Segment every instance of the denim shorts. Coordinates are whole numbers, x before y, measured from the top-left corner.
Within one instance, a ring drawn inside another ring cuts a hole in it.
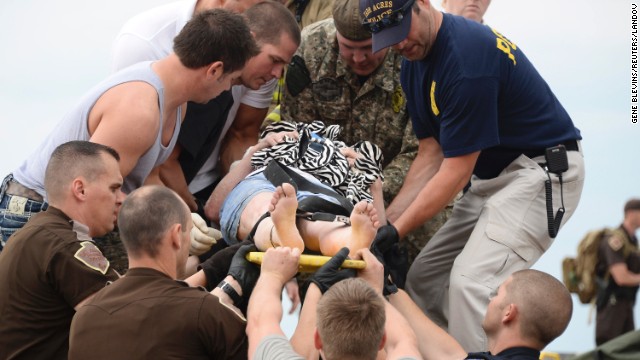
[[[223,237],[227,243],[231,245],[240,242],[237,238],[237,233],[240,221],[240,217],[247,204],[256,196],[260,193],[267,192],[274,193],[276,188],[261,172],[244,179],[231,191],[224,201],[220,211],[220,226]],[[340,204],[335,199],[327,195],[314,193],[308,191],[298,190],[296,198],[299,202],[308,197],[312,196],[316,196],[336,204]],[[266,213],[269,208],[265,208]]]
[[[44,210],[48,207],[48,203],[31,200],[20,196],[5,194],[9,181],[13,180],[12,174],[9,174],[3,181],[0,187],[0,252],[4,247],[9,237],[18,230],[23,227],[32,215]],[[13,207],[18,206],[20,208],[9,210],[10,204],[13,204]]]

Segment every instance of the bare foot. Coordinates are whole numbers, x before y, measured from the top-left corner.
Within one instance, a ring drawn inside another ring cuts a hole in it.
[[[379,224],[377,211],[372,204],[365,201],[362,201],[356,204],[350,216],[351,224],[351,235],[349,243],[350,255],[355,254],[360,248],[369,248],[376,234]]]
[[[276,246],[284,246],[304,250],[304,242],[296,226],[296,210],[298,206],[295,189],[291,184],[285,183],[281,186],[277,187],[273,195],[269,209],[274,226],[273,233],[269,235]]]

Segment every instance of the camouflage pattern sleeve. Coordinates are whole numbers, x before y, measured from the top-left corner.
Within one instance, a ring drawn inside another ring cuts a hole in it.
[[[290,72],[291,68],[290,68],[285,79],[284,93],[283,100],[281,107],[281,119],[287,121],[306,122],[310,122],[316,119],[320,119],[316,112],[316,108],[312,88],[309,83],[301,92],[294,96],[290,91],[287,81],[291,81]]]
[[[337,53],[333,47],[335,40],[335,27],[331,18],[313,24],[304,28],[301,33],[301,43],[288,67],[285,81],[283,101],[281,109],[281,116],[283,120],[308,123],[314,120],[325,120],[320,112],[327,104],[319,104],[317,90],[313,92],[316,82],[325,77],[334,78],[334,69]]]

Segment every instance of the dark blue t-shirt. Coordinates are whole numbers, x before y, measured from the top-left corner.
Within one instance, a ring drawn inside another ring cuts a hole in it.
[[[419,139],[434,137],[441,146],[445,157],[455,157],[482,150],[473,173],[482,178],[494,177],[509,163],[524,152],[543,149],[571,140],[581,139],[580,133],[547,84],[518,47],[502,35],[489,27],[457,16],[444,14],[442,24],[433,47],[425,59],[418,61],[402,61],[401,82],[407,98],[407,107],[412,120],[415,133]]]

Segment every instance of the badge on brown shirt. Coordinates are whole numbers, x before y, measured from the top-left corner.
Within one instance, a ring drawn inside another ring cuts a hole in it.
[[[620,236],[613,235],[609,237],[608,243],[612,250],[616,251],[616,252],[620,250],[623,246],[623,241],[618,237]]]
[[[104,256],[100,250],[90,241],[85,241],[80,244],[81,248],[75,253],[74,257],[81,262],[90,268],[99,271],[103,274],[106,274],[110,264],[108,260]]]

